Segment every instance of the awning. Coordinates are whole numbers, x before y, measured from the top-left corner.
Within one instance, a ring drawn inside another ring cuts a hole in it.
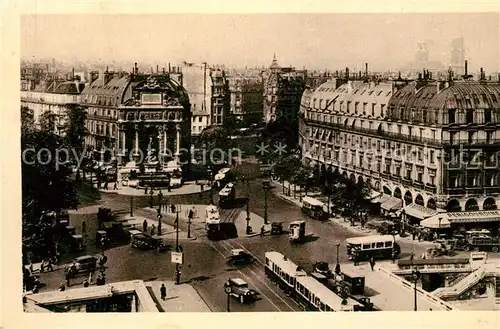
[[[449,228],[450,226],[450,222],[448,218],[447,214],[443,213],[444,214],[438,214],[428,218],[420,222],[421,227],[432,228]]]
[[[389,197],[389,199],[383,203],[381,204],[381,208],[387,211],[394,211],[399,209],[402,208],[403,205],[402,200],[394,197]]]
[[[391,198],[391,196],[387,194],[383,194],[378,197],[375,198],[370,201],[372,203],[381,203],[381,204],[385,202]]]
[[[419,219],[422,220],[433,216],[439,213],[436,210],[432,209],[413,203],[405,207],[404,210],[405,214]]]
[[[465,223],[493,222],[500,221],[500,210],[494,210],[490,211],[477,211],[451,212],[447,213],[448,219],[452,224]]]
[[[381,194],[382,193],[377,191],[371,190],[370,191],[364,198],[366,200],[372,200],[380,196]]]

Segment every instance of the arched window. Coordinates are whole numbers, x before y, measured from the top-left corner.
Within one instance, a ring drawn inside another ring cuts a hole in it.
[[[400,189],[401,188],[396,188],[394,191],[393,197],[394,196],[396,198],[397,198],[401,199],[402,197],[402,193]]]
[[[383,189],[383,193],[388,195],[392,195],[392,191],[386,186],[384,186]],[[379,183],[378,181],[377,183]]]
[[[474,211],[479,210],[479,208],[476,199],[468,199],[465,205],[465,211]]]
[[[421,194],[418,194],[415,199],[415,202],[414,203],[419,205],[424,206],[424,200]]]
[[[432,209],[436,209],[437,207],[436,208],[436,203],[434,199],[429,199],[427,203],[427,208]],[[418,196],[417,197],[418,199]]]
[[[411,192],[409,191],[408,190],[405,194],[404,198],[406,205],[411,204],[413,202],[413,198]]]
[[[454,199],[449,201],[446,207],[447,212],[456,212],[461,211],[461,207],[459,201]]]
[[[496,202],[494,198],[488,198],[484,200],[483,205],[483,210],[496,210],[497,208]]]

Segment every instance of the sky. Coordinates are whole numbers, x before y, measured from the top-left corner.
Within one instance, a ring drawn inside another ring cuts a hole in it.
[[[499,13],[473,13],[469,14],[447,13],[442,14],[259,14],[237,15],[231,14],[95,15],[61,14],[57,15],[22,15],[21,20],[21,55],[23,59],[50,58],[88,62],[100,61],[104,63],[127,61],[158,63],[203,62],[236,67],[269,65],[275,52],[280,65],[312,69],[337,69],[348,67],[357,70],[363,70],[365,61],[373,71],[397,70],[414,59],[418,42],[428,42],[429,59],[440,61],[447,67],[449,58],[451,39],[463,36],[465,41],[466,53],[471,73],[482,67],[489,72],[499,71]]]

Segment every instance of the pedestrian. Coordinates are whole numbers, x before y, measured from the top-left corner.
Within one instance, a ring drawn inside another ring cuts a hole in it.
[[[155,225],[153,224],[151,228],[151,235],[155,235]]]
[[[164,284],[162,284],[160,290],[161,295],[161,299],[164,300],[166,299],[166,288]]]
[[[371,270],[374,271],[375,261],[373,257],[372,258],[371,256],[370,261]]]
[[[66,288],[64,283],[63,281],[60,285],[59,290],[60,291],[65,291]]]
[[[148,188],[149,187],[145,186],[144,194],[147,194],[148,190]]]
[[[87,279],[85,279],[83,283],[84,288],[85,287],[89,287],[89,283]]]
[[[176,208],[174,204],[172,204],[171,207],[171,212],[174,213],[175,213]]]
[[[262,238],[265,234],[265,227],[263,224],[261,227],[260,235]]]
[[[47,271],[53,272],[51,271],[55,270],[53,269],[52,258],[49,258],[47,261]]]
[[[143,232],[146,232],[147,231],[147,227],[148,225],[146,219],[143,221]]]
[[[204,184],[202,183],[201,182],[200,187],[201,192],[205,191],[204,190]]]
[[[188,218],[191,219],[195,218],[194,217],[194,213],[193,209],[190,209],[188,214]]]
[[[107,191],[108,189],[108,181],[106,180],[104,184],[104,187]]]
[[[419,231],[418,236],[418,242],[422,241],[421,240],[421,234]]]
[[[70,284],[70,280],[71,276],[70,274],[70,270],[67,271],[69,272],[67,272],[65,278],[66,280],[66,284],[69,288]]]
[[[115,180],[113,190],[118,190],[117,185],[118,182],[116,181]]]
[[[412,233],[412,240],[416,240],[415,239],[416,234],[414,230]]]

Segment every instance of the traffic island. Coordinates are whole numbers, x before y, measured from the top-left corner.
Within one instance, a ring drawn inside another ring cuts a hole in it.
[[[145,282],[145,284],[153,298],[159,305],[161,308],[160,312],[211,312],[211,310],[201,297],[191,285],[184,283],[177,285],[172,281],[148,281],[150,282]],[[166,297],[162,300],[161,291],[161,287],[164,283],[166,290]]]

